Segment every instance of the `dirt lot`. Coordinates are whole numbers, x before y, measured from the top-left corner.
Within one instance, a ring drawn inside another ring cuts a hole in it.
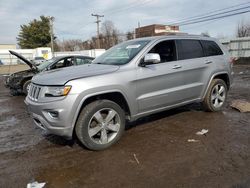
[[[8,188],[19,187],[26,187],[27,183],[34,181],[46,182],[46,187],[54,188],[83,187],[195,187],[207,187],[211,188],[220,187],[245,188],[250,187],[250,114],[239,112],[230,108],[229,103],[234,99],[245,99],[250,101],[250,66],[237,66],[234,68],[235,74],[235,81],[232,89],[229,94],[228,103],[224,111],[216,113],[203,112],[199,104],[191,105],[157,114],[140,120],[130,125],[119,143],[107,150],[99,152],[93,152],[83,148],[73,141],[67,141],[59,137],[48,135],[35,127],[25,110],[24,96],[10,96],[8,90],[3,87],[1,75],[0,79],[0,187]],[[205,136],[199,136],[194,133],[204,128],[210,130]],[[187,139],[195,139],[199,142],[188,142]]]

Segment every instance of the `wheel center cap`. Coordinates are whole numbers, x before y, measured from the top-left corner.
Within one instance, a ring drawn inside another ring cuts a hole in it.
[[[103,127],[104,129],[106,125],[103,121],[101,124],[102,129]]]

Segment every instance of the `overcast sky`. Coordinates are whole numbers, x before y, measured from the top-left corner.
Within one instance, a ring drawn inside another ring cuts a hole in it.
[[[91,13],[103,14],[106,16],[101,20],[111,20],[119,31],[126,33],[125,32],[132,30],[137,26],[139,21],[141,26],[156,23],[161,24],[165,24],[205,13],[239,4],[248,2],[250,0],[211,0],[207,1],[201,0],[143,0],[93,0],[89,1],[85,0],[44,0],[40,1],[32,0],[0,0],[0,44],[16,43],[16,38],[20,29],[20,25],[27,24],[32,20],[42,15],[55,17],[54,28],[55,33],[59,40],[68,39],[81,39],[85,40],[96,34],[96,29],[95,18],[91,16]],[[243,14],[214,21],[203,22],[202,23],[184,26],[180,28],[182,32],[186,32],[194,34],[199,34],[202,32],[207,32],[212,36],[216,37],[221,36],[231,37],[235,35],[237,24],[240,20],[250,21],[249,19],[250,13]]]

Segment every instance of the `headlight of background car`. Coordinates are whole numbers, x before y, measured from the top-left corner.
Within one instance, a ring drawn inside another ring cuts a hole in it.
[[[71,88],[71,86],[57,86],[55,87],[47,87],[47,90],[45,92],[45,97],[57,97],[69,95],[68,94]]]

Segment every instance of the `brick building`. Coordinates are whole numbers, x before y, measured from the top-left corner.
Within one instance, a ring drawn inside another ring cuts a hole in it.
[[[145,37],[153,36],[166,35],[175,33],[179,32],[179,26],[172,26],[156,24],[152,24],[154,25],[150,25],[141,27],[135,29],[136,38]]]

